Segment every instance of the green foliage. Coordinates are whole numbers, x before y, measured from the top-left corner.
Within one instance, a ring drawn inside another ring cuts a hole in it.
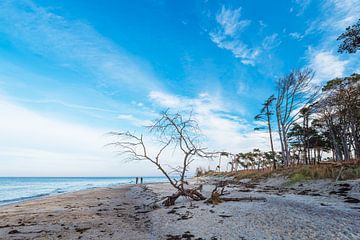
[[[353,169],[352,172],[354,175],[355,176],[358,178],[360,177],[360,166],[358,166],[358,167]]]
[[[345,32],[340,35],[337,39],[338,40],[342,40],[342,42],[339,47],[338,52],[343,53],[343,52],[352,53],[356,53],[360,48],[360,18],[357,23],[351,26],[347,27]]]
[[[335,180],[339,175],[341,180],[360,178],[360,161],[356,161],[350,164],[346,163],[337,165],[312,165],[302,166],[298,168],[295,168],[289,176],[289,183],[292,184],[298,182],[307,180],[326,179],[330,179]]]
[[[289,177],[289,184],[292,184],[309,180],[326,179],[335,179],[338,174],[340,170],[339,168],[335,168],[330,166],[302,166],[294,171]]]
[[[300,173],[296,173],[294,174],[291,176],[290,176],[289,180],[289,184],[294,184],[300,182],[307,181],[305,180],[309,180],[312,179],[308,176],[306,176]]]

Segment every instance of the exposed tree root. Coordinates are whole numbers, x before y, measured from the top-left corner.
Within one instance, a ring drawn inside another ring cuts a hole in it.
[[[167,199],[162,203],[166,206],[171,206],[175,205],[175,201],[176,201],[178,197],[182,196],[187,197],[195,201],[205,200],[206,198],[196,189],[185,189],[187,190],[180,191],[180,190],[172,195],[167,197]]]

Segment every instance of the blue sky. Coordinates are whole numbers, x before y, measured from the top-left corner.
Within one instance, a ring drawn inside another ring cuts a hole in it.
[[[162,0],[124,1],[65,1],[30,0],[8,1],[0,1],[0,109],[1,113],[0,160],[2,167],[0,175],[108,176],[123,175],[153,175],[153,169],[145,164],[131,163],[124,165],[112,151],[102,146],[110,140],[103,134],[111,130],[130,130],[139,131],[140,127],[154,118],[159,110],[166,108],[177,110],[193,109],[211,148],[234,152],[250,150],[255,147],[268,148],[266,134],[253,131],[253,118],[266,98],[274,92],[274,80],[294,68],[311,67],[316,73],[313,84],[320,84],[326,80],[359,72],[360,64],[357,55],[338,55],[336,37],[359,18],[360,8],[355,0],[335,0],[321,1],[309,0],[277,1],[275,6],[271,1],[169,1]]]

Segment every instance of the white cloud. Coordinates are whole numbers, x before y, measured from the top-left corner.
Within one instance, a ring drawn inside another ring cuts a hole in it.
[[[236,9],[232,10],[230,9],[226,9],[223,5],[221,11],[216,17],[216,19],[222,28],[224,34],[229,36],[233,36],[243,29],[249,25],[250,25],[251,21],[249,20],[242,20],[240,19],[241,15],[241,8]]]
[[[118,149],[111,147],[105,147],[106,144],[116,141],[116,138],[110,136],[105,133],[112,131],[126,131],[121,129],[103,129],[86,126],[71,122],[55,119],[33,111],[0,97],[0,107],[2,115],[0,119],[0,176],[136,176],[140,175],[145,176],[153,176],[161,175],[161,172],[149,162],[145,161],[138,161],[126,162],[127,158],[117,154]],[[179,153],[171,150],[164,153],[163,164],[166,169],[168,164],[175,167],[179,162]],[[149,155],[155,155],[159,147],[154,139],[145,135],[145,141]],[[130,114],[122,114],[117,117],[122,120],[129,121],[135,124],[149,125],[149,121],[144,121]],[[198,162],[199,165],[206,166],[212,163],[206,162]],[[196,165],[195,165],[190,169],[194,172]]]
[[[263,23],[265,22],[261,20],[259,21],[258,22],[260,26],[260,31],[261,31],[268,26],[266,25],[268,24]]]
[[[327,1],[322,1],[320,5],[320,11],[318,17],[312,21],[309,21],[309,25],[304,34],[305,35],[313,34],[319,41],[318,45],[313,48],[310,48],[307,53],[307,57],[309,64],[316,72],[314,81],[317,82],[327,81],[336,77],[342,77],[353,73],[360,69],[360,63],[357,56],[353,54],[338,54],[336,52],[341,41],[335,41],[339,35],[344,32],[346,27],[355,23],[358,18],[359,18],[360,6],[356,0],[329,0]]]
[[[114,149],[103,146],[113,140],[104,135],[110,130],[89,127],[74,123],[53,119],[13,103],[6,99],[0,97],[0,107],[2,115],[0,119],[0,163],[2,167],[0,169],[0,176],[113,176],[138,174],[138,164],[130,164],[126,165],[126,170],[121,164],[121,158],[115,155]],[[142,169],[142,173],[152,175],[157,173],[154,168],[145,164],[146,168]]]
[[[268,36],[264,38],[263,42],[262,43],[263,48],[266,50],[270,50],[277,47],[281,44],[281,40],[279,38],[278,34],[276,33],[273,34]]]
[[[315,51],[311,49],[309,49],[309,64],[311,68],[315,70],[315,74],[314,81],[315,83],[319,83],[325,81],[327,81],[333,79],[337,77],[343,77],[345,73],[345,69],[347,64],[348,64],[348,61],[344,60],[340,60],[336,55],[329,51]]]
[[[266,133],[254,132],[253,127],[240,117],[230,113],[230,110],[219,98],[208,93],[202,93],[196,98],[188,98],[179,96],[175,96],[167,93],[157,92],[153,92],[150,96],[151,100],[156,104],[162,107],[172,109],[176,111],[188,110],[192,110],[195,118],[196,118],[203,133],[207,139],[207,145],[211,148],[217,150],[228,151],[234,153],[242,151],[249,151],[256,148],[268,149],[267,137]]]
[[[323,45],[329,45],[329,43],[335,43],[335,39],[345,30],[345,28],[355,23],[359,19],[360,5],[357,0],[326,0],[322,1],[320,10],[319,17],[314,20],[309,22],[308,26],[305,32],[305,35],[312,34],[320,35],[318,34],[320,33],[324,34]]]
[[[218,24],[218,28],[213,31],[209,32],[210,39],[220,48],[228,50],[232,52],[235,57],[241,59],[242,64],[250,65],[254,65],[256,57],[259,55],[259,49],[255,48],[251,48],[240,39],[240,34],[245,28],[251,24],[251,21],[246,19],[241,19],[241,8],[235,9],[228,9],[222,6],[221,11],[216,15],[216,19]]]
[[[156,91],[151,91],[149,95],[150,99],[154,100],[156,103],[162,106],[170,108],[180,108],[184,104],[180,98],[176,96],[168,94],[164,92]]]
[[[142,127],[145,126],[149,126],[151,123],[151,121],[138,118],[131,114],[119,114],[117,118],[121,120],[123,120],[127,122],[136,126]]]
[[[147,89],[159,85],[158,81],[147,64],[122,50],[110,41],[101,35],[93,28],[89,25],[75,20],[68,20],[45,9],[36,5],[30,1],[9,1],[5,0],[0,2],[0,32],[7,34],[14,43],[20,46],[24,45],[36,53],[52,60],[56,60],[59,65],[69,68],[75,71],[83,71],[87,74],[90,74],[103,84],[111,83],[115,84],[118,83],[129,86],[134,86]]]
[[[291,13],[295,12],[296,16],[300,16],[304,14],[305,10],[307,9],[311,2],[311,0],[295,0],[294,2],[293,0],[294,6],[290,8],[290,13]]]
[[[0,176],[90,176],[151,175],[160,174],[152,165],[144,162],[134,162],[124,165],[121,157],[115,155],[115,149],[103,147],[104,145],[115,140],[106,136],[105,133],[112,129],[101,129],[50,118],[16,104],[4,98],[0,98],[0,108],[3,115],[0,119],[0,162],[2,166],[0,170]],[[186,98],[160,92],[151,92],[150,97],[154,104],[179,110],[193,110],[203,132],[208,140],[206,144],[210,149],[234,152],[249,151],[255,147],[268,148],[266,133],[260,133],[252,131],[252,126],[248,124],[240,117],[230,113],[228,108],[217,98],[208,93],[202,91],[197,98]],[[137,122],[144,121],[129,114],[120,114],[118,118],[127,121]],[[165,164],[175,164],[177,157],[177,153],[167,152]],[[205,166],[210,165],[214,166],[215,162],[199,161],[191,168],[192,172],[196,166]],[[153,154],[157,147],[150,139],[146,139],[149,145],[149,152]]]
[[[215,43],[216,43],[218,47],[231,51],[235,57],[241,59],[241,62],[246,65],[255,65],[255,60],[258,55],[259,55],[260,51],[259,49],[252,49],[248,48],[248,46],[241,41],[237,39],[229,40],[230,41],[224,40],[222,40],[220,36],[215,33],[210,33],[211,40]]]
[[[17,98],[13,97],[10,99],[20,102],[32,103],[41,104],[55,104],[60,105],[65,107],[70,108],[77,110],[85,110],[97,112],[117,113],[119,111],[117,111],[110,109],[102,108],[91,106],[81,105],[68,102],[56,99],[31,99]]]
[[[344,30],[346,27],[355,23],[359,17],[360,7],[359,1],[357,0],[330,0],[328,1],[324,1],[323,7],[325,12],[326,11],[327,11],[329,15],[329,19],[325,20],[325,25],[324,27],[334,28],[338,30]]]
[[[304,37],[303,35],[297,32],[292,32],[288,34],[290,35],[289,36],[294,39],[299,41],[300,40]]]

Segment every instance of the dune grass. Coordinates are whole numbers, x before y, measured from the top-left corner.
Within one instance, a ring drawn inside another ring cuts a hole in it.
[[[288,178],[290,184],[292,184],[309,180],[323,179],[342,180],[353,179],[360,178],[360,159],[355,160],[338,162],[324,162],[320,164],[312,165],[300,165],[280,168],[275,170],[268,169],[262,170],[243,170],[235,172],[209,172],[204,175],[209,176],[222,176],[233,177],[238,180],[243,179],[249,178],[254,180],[259,179],[267,178],[273,176],[284,176]]]

